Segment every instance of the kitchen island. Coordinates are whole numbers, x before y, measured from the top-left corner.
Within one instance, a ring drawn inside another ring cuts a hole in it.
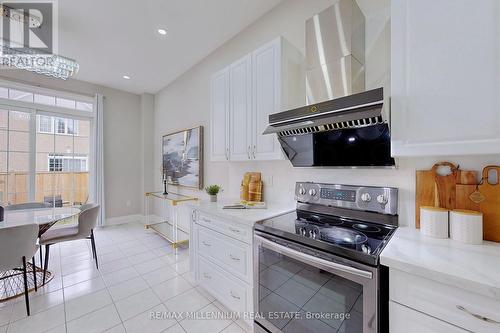
[[[481,245],[471,245],[448,239],[437,239],[425,236],[418,230],[411,227],[399,227],[381,254],[381,264],[389,267],[390,275],[390,316],[391,332],[408,331],[415,332],[430,328],[435,332],[440,328],[452,332],[466,332],[463,330],[478,332],[500,332],[500,243],[485,242]]]
[[[189,204],[192,210],[190,233],[190,269],[193,277],[197,283],[209,292],[220,302],[231,311],[244,315],[249,314],[253,311],[254,280],[253,275],[253,229],[256,222],[272,218],[295,210],[295,202],[285,204],[269,203],[265,209],[223,209],[223,204],[231,204],[232,202],[219,203],[199,202]],[[250,316],[241,318],[249,328],[254,324]]]

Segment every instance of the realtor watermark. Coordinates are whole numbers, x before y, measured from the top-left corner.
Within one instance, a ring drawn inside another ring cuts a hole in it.
[[[149,320],[169,320],[174,319],[179,321],[184,319],[197,320],[245,320],[266,319],[275,320],[282,319],[293,320],[291,319],[299,320],[303,319],[312,320],[348,320],[351,318],[351,314],[347,312],[291,312],[287,311],[263,312],[230,312],[210,311],[174,312],[161,312],[151,311],[149,315]]]
[[[56,56],[58,47],[58,0],[22,1],[10,0],[12,1],[0,1],[1,20],[0,29],[1,44],[0,53],[0,65],[4,68],[8,67],[32,70],[39,69],[41,70],[53,68],[58,65]]]

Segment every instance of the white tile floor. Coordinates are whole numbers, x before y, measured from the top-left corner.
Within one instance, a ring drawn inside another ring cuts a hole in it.
[[[95,267],[88,241],[75,241],[52,246],[50,252],[49,270],[54,274],[54,279],[36,293],[30,293],[31,317],[26,316],[24,298],[21,297],[6,303],[0,303],[0,333],[23,332],[37,333],[82,332],[86,333],[97,332],[119,333],[124,332],[170,332],[205,333],[218,332],[231,333],[244,332],[243,325],[230,320],[166,318],[158,320],[149,319],[152,312],[166,313],[171,311],[180,312],[186,311],[219,312],[226,311],[221,304],[194,283],[189,274],[189,257],[187,248],[172,249],[168,242],[151,231],[147,230],[138,222],[123,225],[101,228],[96,231],[96,241],[99,263],[99,271]]]

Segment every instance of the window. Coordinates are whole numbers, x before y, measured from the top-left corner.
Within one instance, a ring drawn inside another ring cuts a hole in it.
[[[58,134],[65,134],[66,132],[66,125],[65,120],[60,118],[56,118],[55,121],[55,125],[57,135]]]
[[[50,169],[47,171],[56,172],[88,172],[88,156],[58,155],[49,154],[48,157],[49,161],[48,165]]]
[[[24,87],[13,83],[12,88],[8,86],[0,86],[0,205],[9,205],[32,201],[41,202],[58,198],[68,205],[79,204],[88,200],[90,184],[93,176],[89,170],[93,152],[92,145],[94,106],[91,98],[34,87]]]
[[[52,117],[48,116],[40,116],[39,119],[39,132],[46,133],[53,133],[52,127],[53,121]]]
[[[50,156],[49,154],[49,170],[47,171],[63,171],[62,164],[63,164],[62,161],[63,161],[61,157]]]
[[[75,120],[71,119],[46,116],[38,116],[38,132],[51,134],[54,133],[53,126],[55,129],[55,134],[68,135],[79,135],[79,120]]]
[[[13,88],[0,87],[0,98],[4,98],[8,99],[21,101],[41,104],[45,105],[56,106],[63,108],[69,109],[89,112],[93,112],[93,103],[76,99],[70,98],[64,98],[52,95],[40,94],[22,90],[12,89]]]
[[[51,96],[43,95],[39,94],[35,94],[34,97],[34,102],[36,103],[48,105],[55,105],[55,97]]]
[[[76,120],[67,119],[66,126],[67,134],[77,135],[78,133],[78,121]]]

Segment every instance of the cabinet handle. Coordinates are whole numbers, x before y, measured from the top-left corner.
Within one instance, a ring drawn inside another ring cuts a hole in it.
[[[482,321],[494,324],[500,324],[500,322],[494,320],[480,315],[474,313],[468,310],[462,306],[458,305],[456,305],[457,309],[466,313],[476,318],[477,319],[482,320]]]
[[[209,279],[213,278],[209,275],[210,274],[205,273],[203,274],[204,278]]]
[[[229,148],[226,148],[226,155],[225,153],[226,157],[226,160],[229,160]]]
[[[253,149],[253,159],[256,159],[256,147],[254,144]]]
[[[240,233],[240,230],[229,227],[229,230],[235,233]]]
[[[202,241],[202,244],[209,247],[212,246],[211,244],[204,241]]]
[[[236,295],[231,291],[230,292],[231,297],[232,297],[239,300],[240,298],[240,297]]]
[[[247,151],[248,160],[249,159],[251,159],[251,146],[248,146]]]
[[[231,254],[229,255],[232,260],[237,261],[241,261],[239,260],[241,259],[236,257]]]
[[[200,220],[206,222],[207,223],[211,223],[211,220],[210,220],[206,218],[202,217],[201,219],[200,217]]]
[[[191,217],[193,222],[196,221],[196,212],[194,209],[191,214]]]

